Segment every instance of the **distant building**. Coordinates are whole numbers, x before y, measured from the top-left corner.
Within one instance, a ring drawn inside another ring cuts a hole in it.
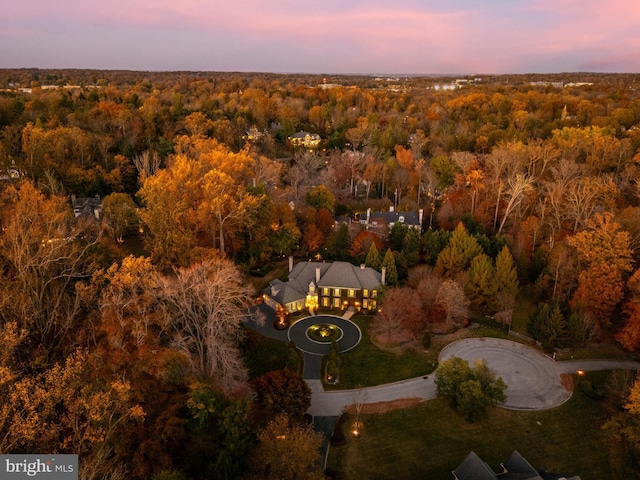
[[[580,476],[570,476],[542,471],[538,471],[527,462],[518,452],[514,450],[507,460],[501,464],[503,472],[496,474],[475,452],[471,451],[463,461],[452,473],[456,480],[580,480]]]
[[[321,140],[320,135],[303,131],[300,131],[288,137],[288,139],[293,147],[302,147],[312,149],[319,147]]]
[[[245,133],[243,136],[243,140],[251,142],[259,140],[264,136],[263,132],[259,131],[257,127],[254,125],[245,131]]]
[[[344,310],[350,306],[358,310],[375,310],[377,306],[377,299],[381,286],[385,280],[385,271],[381,273],[369,267],[362,265],[358,267],[346,262],[300,262],[293,266],[293,257],[289,258],[289,277],[286,282],[276,279],[270,282],[269,286],[263,290],[263,299],[266,304],[275,310],[282,308],[288,312],[300,311],[306,308],[319,308]]]
[[[420,209],[416,212],[410,212],[396,211],[392,205],[388,211],[384,211],[372,212],[370,208],[368,209],[363,219],[362,215],[359,220],[367,229],[375,230],[375,229],[387,227],[392,228],[395,223],[401,223],[407,225],[407,227],[417,230],[420,232],[422,231],[423,215],[423,209]]]
[[[82,216],[87,217],[92,217],[97,220],[101,220],[102,208],[102,202],[99,195],[93,197],[83,198],[79,198],[72,194],[71,201],[75,218]]]

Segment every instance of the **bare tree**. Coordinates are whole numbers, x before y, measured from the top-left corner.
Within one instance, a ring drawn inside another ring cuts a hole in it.
[[[145,179],[152,176],[159,170],[160,166],[160,159],[157,152],[150,153],[148,149],[140,155],[138,155],[133,158],[133,162],[139,174],[142,183]]]
[[[247,372],[237,345],[241,335],[241,324],[247,313],[250,291],[243,283],[239,273],[231,261],[221,258],[216,258],[177,271],[175,277],[167,277],[163,279],[163,298],[166,320],[173,328],[174,332],[173,346],[185,354],[194,369],[227,394],[237,394],[247,391]]]
[[[442,306],[446,313],[446,323],[449,330],[463,325],[469,318],[469,301],[466,297],[462,288],[458,282],[454,280],[448,279],[442,282],[436,298],[436,303]]]
[[[514,178],[509,180],[505,194],[509,196],[509,200],[505,209],[501,223],[497,233],[501,233],[508,217],[511,214],[515,207],[519,206],[522,202],[525,193],[532,190],[532,179],[521,174],[517,174]]]

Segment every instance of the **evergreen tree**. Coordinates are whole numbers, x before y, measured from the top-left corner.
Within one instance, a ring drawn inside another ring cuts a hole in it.
[[[351,243],[351,241],[347,225],[343,223],[333,235],[327,240],[327,251],[331,259],[344,261],[349,259],[349,250]]]
[[[513,258],[507,246],[504,246],[496,258],[495,267],[495,275],[496,289],[498,293],[507,294],[515,297],[518,292],[518,280],[517,271],[515,267]]]
[[[482,248],[476,239],[468,234],[463,223],[459,223],[453,233],[448,245],[438,256],[436,264],[436,273],[442,276],[450,277],[460,272],[467,270],[473,258],[482,253]]]
[[[398,275],[396,267],[395,258],[393,252],[389,248],[385,254],[381,267],[382,268],[386,268],[386,284],[394,286],[398,284]]]
[[[452,235],[449,231],[441,229],[435,230],[429,229],[421,236],[421,249],[426,263],[435,266],[438,257],[441,251],[445,249],[448,245]]]
[[[395,222],[391,229],[389,233],[389,244],[392,250],[397,251],[401,251],[403,248],[404,240],[407,233],[410,229],[404,224],[400,222]]]
[[[468,282],[466,286],[466,293],[473,304],[481,311],[487,312],[487,308],[493,297],[496,293],[496,284],[494,280],[495,276],[495,269],[490,258],[483,253],[474,257],[467,272],[468,276]]]
[[[372,242],[365,261],[365,265],[372,268],[376,270],[380,270],[380,255],[378,250],[374,242]]]
[[[418,232],[414,229],[408,229],[403,240],[403,246],[402,251],[405,257],[408,269],[418,264],[420,259],[420,237]]]

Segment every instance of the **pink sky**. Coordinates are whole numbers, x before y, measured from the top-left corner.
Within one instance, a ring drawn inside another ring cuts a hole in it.
[[[0,69],[12,67],[293,72],[324,73],[508,73],[590,71],[615,72],[640,72],[640,3],[636,0],[424,0],[326,0],[315,2],[236,0],[57,0],[0,0]]]

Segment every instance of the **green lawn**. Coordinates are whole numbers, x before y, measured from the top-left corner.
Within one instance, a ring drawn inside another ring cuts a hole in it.
[[[453,480],[452,472],[472,449],[497,472],[501,471],[499,464],[506,459],[512,450],[518,450],[534,467],[567,474],[579,474],[583,480],[613,479],[609,466],[608,439],[600,428],[606,419],[602,403],[587,398],[577,390],[567,403],[555,409],[541,412],[518,412],[495,408],[488,418],[476,424],[467,424],[440,399],[426,402],[414,407],[381,414],[362,415],[363,433],[357,440],[349,436],[347,445],[329,448],[328,469],[338,480],[401,479],[412,480],[418,478],[438,480]]]
[[[378,385],[428,374],[436,368],[437,355],[432,350],[425,352],[408,349],[401,353],[396,353],[382,350],[371,343],[367,334],[368,326],[373,317],[368,316],[357,316],[352,319],[362,331],[363,337],[360,343],[353,349],[340,355],[341,364],[340,381],[338,385],[327,387],[333,389],[347,389]]]

